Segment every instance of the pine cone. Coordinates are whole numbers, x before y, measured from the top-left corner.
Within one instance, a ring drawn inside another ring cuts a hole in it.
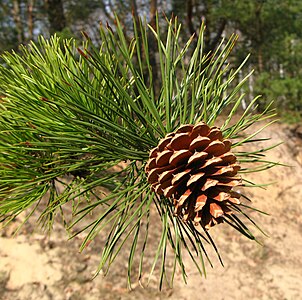
[[[233,191],[233,187],[241,185],[241,177],[236,175],[240,167],[237,162],[236,156],[230,152],[231,146],[231,142],[223,138],[221,130],[216,127],[210,127],[203,122],[194,125],[183,125],[175,132],[167,134],[159,143],[158,146],[151,150],[149,158],[145,168],[148,180],[155,192],[159,195],[163,195],[171,200],[175,207],[175,215],[179,216],[185,221],[193,221],[196,225],[200,224],[203,228],[207,229],[223,221],[223,215],[232,213],[230,206],[231,203],[239,204],[240,194]]]

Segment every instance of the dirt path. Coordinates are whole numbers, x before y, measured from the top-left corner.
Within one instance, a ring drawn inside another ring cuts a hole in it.
[[[265,246],[259,245],[241,237],[226,225],[218,226],[211,231],[224,260],[225,268],[221,267],[218,261],[213,259],[215,269],[207,268],[207,279],[200,278],[188,260],[188,285],[184,284],[180,276],[177,276],[173,290],[169,289],[159,292],[156,285],[152,280],[148,288],[143,289],[137,284],[133,285],[134,291],[128,292],[126,285],[125,272],[127,260],[119,259],[107,277],[99,276],[92,281],[91,278],[98,264],[99,259],[97,243],[101,241],[102,236],[82,254],[77,253],[82,236],[68,242],[64,229],[57,225],[50,238],[46,238],[42,233],[30,233],[34,224],[27,224],[16,238],[12,238],[11,233],[18,225],[18,221],[1,233],[0,240],[0,300],[46,300],[53,299],[57,300],[136,299],[203,299],[222,300],[235,299],[292,300],[301,299],[302,291],[302,180],[302,144],[298,128],[292,130],[287,127],[276,124],[266,131],[265,137],[270,133],[272,140],[266,143],[271,144],[282,140],[287,142],[268,154],[269,159],[282,162],[292,166],[287,168],[277,167],[262,173],[255,173],[248,178],[256,182],[265,182],[274,181],[279,182],[265,189],[249,189],[248,195],[253,201],[254,206],[269,213],[270,216],[255,215],[255,219],[268,234],[269,238],[256,234]]]

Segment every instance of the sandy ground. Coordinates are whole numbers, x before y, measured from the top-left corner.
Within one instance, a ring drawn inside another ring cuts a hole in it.
[[[214,268],[207,267],[207,278],[201,278],[191,264],[190,260],[186,258],[188,269],[188,283],[184,284],[179,273],[176,277],[173,289],[165,288],[160,292],[157,287],[156,276],[151,281],[148,287],[143,288],[134,281],[132,291],[127,290],[126,275],[127,260],[120,257],[107,277],[99,276],[91,280],[99,261],[99,250],[98,243],[102,243],[102,236],[98,237],[83,254],[78,251],[82,235],[69,242],[63,227],[56,225],[50,237],[33,230],[35,219],[24,226],[19,235],[12,237],[12,232],[19,226],[20,220],[0,232],[0,300],[53,300],[137,299],[204,299],[221,300],[236,299],[291,300],[302,299],[302,196],[302,129],[276,124],[265,131],[262,137],[270,136],[271,140],[265,143],[269,145],[283,140],[284,144],[270,151],[266,158],[288,164],[292,167],[276,167],[265,172],[249,175],[249,179],[259,183],[278,182],[264,189],[252,188],[246,190],[255,207],[270,213],[270,217],[257,214],[252,215],[269,236],[268,238],[257,232],[257,237],[262,241],[263,247],[242,237],[226,225],[217,226],[210,231],[222,255],[225,267],[222,267],[212,252]]]

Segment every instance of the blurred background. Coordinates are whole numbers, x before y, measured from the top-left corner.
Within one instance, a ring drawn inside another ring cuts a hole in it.
[[[246,89],[247,96],[243,103],[243,108],[255,95],[262,94],[262,106],[273,99],[281,117],[287,122],[292,123],[298,122],[301,118],[302,105],[301,101],[302,85],[300,78],[302,71],[300,66],[302,59],[302,2],[297,0],[190,0],[186,1],[176,0],[163,1],[159,0],[83,0],[79,1],[71,0],[0,0],[0,52],[11,49],[18,50],[18,44],[27,44],[31,40],[37,41],[39,35],[48,36],[55,33],[65,38],[74,37],[81,40],[81,31],[86,31],[95,42],[99,42],[99,34],[98,30],[100,22],[104,24],[113,22],[115,12],[123,23],[127,35],[131,38],[132,30],[131,15],[146,17],[147,22],[154,26],[156,9],[160,14],[164,14],[169,18],[173,15],[178,17],[183,26],[182,34],[185,42],[193,34],[198,34],[199,25],[203,20],[207,27],[205,39],[205,51],[211,51],[221,42],[222,37],[229,37],[231,33],[236,33],[240,36],[230,64],[239,65],[249,52],[251,56],[246,66],[246,72],[255,70]]]
[[[101,233],[83,253],[79,255],[78,250],[84,236],[80,236],[69,242],[63,226],[55,225],[53,233],[49,237],[37,229],[35,216],[21,229],[17,237],[11,237],[22,221],[21,215],[11,225],[0,232],[0,300],[44,300],[149,299],[189,299],[210,298],[214,300],[234,299],[293,300],[300,299],[302,294],[302,207],[301,203],[302,189],[302,76],[302,1],[296,0],[190,0],[186,1],[134,0],[0,0],[0,53],[9,50],[18,51],[18,45],[38,40],[39,34],[48,37],[55,33],[61,37],[82,40],[82,31],[86,32],[95,43],[100,43],[99,30],[100,23],[112,25],[115,12],[124,26],[125,32],[130,40],[133,32],[131,17],[144,16],[147,22],[154,27],[156,10],[162,16],[177,16],[183,25],[181,34],[185,43],[192,34],[198,35],[201,22],[206,23],[205,51],[211,51],[217,47],[224,37],[228,38],[233,33],[239,34],[239,39],[228,63],[237,67],[250,52],[251,56],[239,76],[238,81],[254,70],[243,91],[246,95],[242,103],[243,110],[257,94],[263,95],[259,103],[259,109],[264,108],[272,99],[281,121],[270,126],[259,138],[270,137],[267,146],[286,141],[280,147],[273,149],[267,159],[289,165],[289,167],[277,167],[260,174],[252,174],[250,180],[264,183],[273,181],[277,183],[264,189],[251,189],[248,195],[253,201],[254,206],[269,213],[271,216],[253,216],[270,237],[265,237],[260,232],[258,238],[262,241],[263,247],[245,239],[223,225],[213,229],[212,234],[224,260],[224,269],[214,258],[214,269],[208,268],[208,279],[201,278],[188,260],[188,285],[184,284],[179,273],[176,277],[174,289],[165,288],[159,293],[156,275],[152,278],[148,287],[141,288],[136,281],[131,292],[127,291],[126,274],[128,252],[123,253],[107,277],[99,276],[91,281],[98,264],[105,233]],[[161,224],[155,224],[150,241],[156,243]],[[157,65],[156,53],[151,53],[155,70]]]

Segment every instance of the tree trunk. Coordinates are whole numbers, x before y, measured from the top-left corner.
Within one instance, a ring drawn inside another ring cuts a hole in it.
[[[263,2],[258,2],[258,5],[257,3],[255,13],[255,17],[256,23],[255,21],[256,27],[257,36],[256,34],[257,51],[258,69],[259,72],[262,72],[264,68],[263,63],[263,54],[262,50],[263,38],[263,31],[262,33],[263,28],[261,16],[263,4]]]
[[[55,32],[59,32],[63,30],[66,26],[66,20],[63,9],[63,4],[62,0],[45,0],[47,11],[49,23],[49,30],[50,34],[54,34]]]
[[[151,0],[150,5],[150,24],[154,30],[155,28],[156,30],[156,18],[157,4],[157,0]]]
[[[34,0],[28,0],[27,3],[27,10],[28,16],[27,16],[28,34],[28,40],[32,40],[33,38],[34,19],[33,16],[33,9],[35,2]]]
[[[186,19],[190,34],[192,35],[196,33],[195,30],[195,28],[193,24],[193,2],[192,0],[188,0],[187,3],[187,15]]]
[[[260,73],[263,72],[264,67],[263,64],[263,57],[262,48],[261,45],[258,49],[257,57],[258,61],[258,69]]]
[[[134,18],[136,25],[136,26],[138,33],[139,38],[141,38],[140,24],[138,15],[137,11],[137,7],[136,0],[131,0],[131,6],[132,14]]]
[[[20,44],[24,42],[24,31],[21,16],[20,4],[19,0],[13,0],[13,18],[16,26],[17,34],[17,39],[19,44]]]

